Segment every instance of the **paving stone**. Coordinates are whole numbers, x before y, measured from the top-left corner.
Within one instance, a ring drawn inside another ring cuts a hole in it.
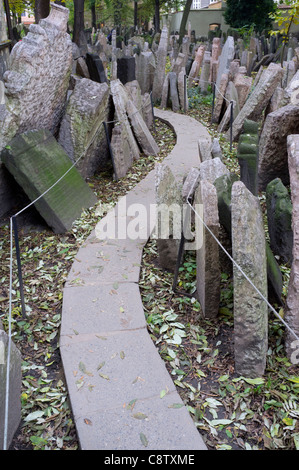
[[[119,407],[115,408],[110,407],[98,413],[86,414],[75,422],[79,432],[81,450],[95,450],[102,449],[146,451],[154,450],[181,451],[185,450],[194,451],[207,449],[190,416],[177,393],[172,392],[165,395],[162,400],[158,395],[145,400],[136,400],[132,411],[128,402]],[[116,435],[114,425],[115,421],[124,432]],[[157,462],[154,453],[150,462]],[[141,454],[138,461],[147,457]],[[136,417],[146,415],[143,420]],[[105,433],[101,432],[104,427]]]
[[[116,331],[141,328],[146,326],[145,317],[139,287],[136,283],[118,283],[117,281],[113,283],[93,286],[78,286],[66,288],[63,297],[63,315],[60,335],[86,334],[95,331]]]

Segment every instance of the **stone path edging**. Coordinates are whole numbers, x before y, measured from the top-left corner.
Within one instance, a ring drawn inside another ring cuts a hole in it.
[[[95,228],[79,250],[68,276],[63,293],[62,321],[60,336],[60,350],[72,409],[81,450],[207,450],[205,445],[178,393],[166,367],[148,333],[138,285],[143,248],[150,235],[148,228],[142,240],[117,239],[100,241]],[[183,178],[192,166],[199,166],[198,140],[210,138],[205,127],[191,117],[155,108],[155,117],[162,120],[174,129],[177,139],[174,149],[164,160],[177,178]],[[115,221],[128,224],[130,217],[126,214],[125,203],[144,203],[146,207],[155,202],[155,171],[153,170],[123,198],[116,204]],[[163,389],[167,392],[161,399],[160,394]]]

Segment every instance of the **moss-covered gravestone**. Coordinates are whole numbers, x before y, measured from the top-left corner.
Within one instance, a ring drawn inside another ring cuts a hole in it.
[[[245,120],[243,128],[243,134],[240,136],[237,155],[240,167],[240,179],[245,185],[252,193],[253,195],[257,196],[258,192],[258,146],[259,142],[258,129],[258,125],[255,121]]]
[[[94,205],[98,200],[75,167],[71,168],[72,163],[68,156],[49,131],[43,130],[26,132],[15,137],[2,151],[1,158],[6,167],[26,193],[30,200],[34,201],[47,190],[46,194],[35,202],[35,207],[55,233],[62,233],[70,229],[74,220],[80,216],[83,210]],[[48,191],[60,178],[62,178],[52,189]]]
[[[267,185],[266,192],[267,212],[268,228],[270,240],[270,245],[273,253],[280,256],[283,262],[288,263],[292,263],[293,236],[292,225],[292,205],[291,198],[286,187],[283,184],[280,178],[276,178]]]

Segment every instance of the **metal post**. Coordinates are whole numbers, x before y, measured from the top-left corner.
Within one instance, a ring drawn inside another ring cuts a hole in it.
[[[21,260],[20,256],[20,252],[18,234],[18,229],[16,216],[12,216],[12,223],[13,227],[15,244],[16,250],[16,256],[17,260],[18,272],[19,285],[21,302],[22,310],[22,318],[26,318],[25,302],[24,297],[23,281],[22,276]]]
[[[151,105],[152,111],[153,121],[154,131],[156,132],[155,120],[154,109],[153,101],[152,96],[152,91],[150,94]]]
[[[106,136],[107,143],[108,145],[109,151],[111,158],[112,161],[115,178],[116,181],[118,181],[118,178],[115,166],[114,157],[110,141],[108,129],[107,124],[106,122],[103,122],[104,127]]]
[[[185,73],[184,78],[184,113],[186,113],[187,109],[186,110],[187,106],[187,102],[186,104],[187,98],[187,78]]]
[[[234,103],[232,100],[230,103],[231,104],[230,117],[230,151],[232,151],[232,135],[233,119]]]
[[[213,118],[214,112],[215,102],[216,90],[216,86],[215,82],[212,82],[213,97],[212,104],[212,110],[211,119],[211,123],[213,123]]]

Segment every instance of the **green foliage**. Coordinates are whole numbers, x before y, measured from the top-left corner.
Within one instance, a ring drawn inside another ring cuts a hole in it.
[[[213,96],[211,92],[211,87],[209,87],[207,96],[200,93],[200,88],[198,87],[193,87],[188,89],[188,98],[189,108],[194,109],[198,108],[203,105],[206,106],[212,106],[212,102]]]
[[[269,14],[275,11],[275,4],[273,0],[227,0],[227,7],[224,14],[225,21],[233,28],[241,28],[250,25],[255,25],[255,31],[260,32],[271,29],[271,21]]]
[[[289,0],[282,2],[291,8],[282,10],[277,8],[274,12],[269,14],[269,17],[278,25],[278,30],[271,30],[269,34],[274,35],[280,33],[283,37],[284,42],[288,41],[289,34],[292,24],[299,25],[299,1]]]

